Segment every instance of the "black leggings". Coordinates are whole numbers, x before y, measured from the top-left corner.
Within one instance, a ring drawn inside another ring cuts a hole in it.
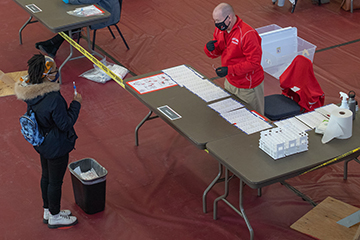
[[[64,38],[60,35],[58,34],[56,35],[52,38],[50,40],[54,46],[54,47],[58,49],[62,44],[64,42]],[[77,31],[81,31],[81,28],[77,28],[79,29],[73,29],[72,32]],[[67,31],[63,32],[67,35],[69,35],[69,31]]]
[[[43,203],[43,208],[49,208],[51,214],[54,215],[60,213],[60,207],[62,188],[63,179],[66,171],[69,159],[69,153],[63,156],[55,159],[47,159],[40,155],[42,170],[42,175],[40,184],[42,193]]]

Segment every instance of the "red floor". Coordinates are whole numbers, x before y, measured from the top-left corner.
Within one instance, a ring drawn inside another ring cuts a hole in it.
[[[40,179],[39,157],[29,144],[24,141],[19,131],[18,119],[25,110],[25,104],[12,96],[0,97],[1,153],[0,172],[0,239],[124,239],[128,240],[207,239],[249,239],[249,234],[244,221],[225,204],[220,203],[218,220],[212,220],[212,201],[222,193],[222,185],[215,186],[208,198],[208,214],[203,214],[201,198],[204,190],[217,173],[217,162],[205,152],[198,149],[160,119],[148,122],[140,129],[140,146],[136,147],[134,143],[134,128],[149,111],[146,107],[114,82],[99,84],[77,77],[93,66],[88,60],[74,60],[64,67],[62,93],[69,102],[72,96],[72,80],[77,82],[78,91],[82,93],[84,100],[79,119],[75,127],[79,136],[75,151],[71,153],[70,160],[74,161],[88,157],[94,158],[108,170],[105,211],[92,215],[86,214],[75,204],[69,171],[65,176],[63,190],[62,207],[70,209],[79,218],[79,224],[69,230],[50,230],[42,222],[42,208],[39,183]],[[164,0],[124,1],[120,27],[130,47],[128,52],[120,38],[113,40],[106,28],[97,32],[97,45],[114,59],[138,75],[182,64],[189,64],[210,78],[216,77],[211,65],[219,65],[220,61],[208,59],[203,52],[203,45],[211,39],[214,25],[211,16],[212,10],[219,2],[212,0],[186,0],[169,2]],[[352,90],[360,94],[360,74],[358,68],[360,64],[360,11],[346,12],[339,8],[340,0],[334,0],[321,6],[313,5],[311,0],[300,0],[294,14],[290,14],[290,2],[282,8],[272,4],[270,0],[244,1],[230,0],[240,17],[255,28],[271,24],[297,27],[299,36],[316,45],[318,50],[314,59],[314,72],[326,95],[326,103],[339,103],[338,92]],[[257,191],[246,187],[244,203],[246,212],[255,232],[255,239],[313,239],[308,236],[290,229],[290,225],[310,210],[312,206],[279,183],[264,188],[262,197],[257,197]],[[1,34],[0,69],[5,72],[26,70],[26,62],[36,51],[34,43],[54,35],[39,23],[29,25],[23,32],[23,45],[19,45],[18,31],[29,15],[11,0],[2,0],[0,4]],[[360,208],[359,184],[360,166],[351,161],[348,181],[342,179],[342,162],[287,181],[318,203],[330,196]],[[280,92],[277,80],[267,75],[265,81],[265,95]],[[229,199],[236,205],[239,180],[235,179],[229,184],[232,190]],[[67,55],[68,45],[64,43],[55,60],[61,63]],[[222,85],[222,80],[218,78],[217,83]]]

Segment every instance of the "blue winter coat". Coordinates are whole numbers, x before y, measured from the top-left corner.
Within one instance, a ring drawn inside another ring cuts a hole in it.
[[[77,136],[73,127],[78,117],[81,106],[79,102],[73,100],[68,108],[65,100],[60,93],[60,85],[57,83],[46,82],[39,84],[24,84],[18,81],[15,85],[15,93],[18,98],[26,102],[28,106],[32,108],[35,113],[36,118],[40,128],[45,138],[44,142],[39,146],[34,147],[37,152],[48,159],[52,159],[61,157],[73,150]]]
[[[102,7],[106,10],[111,13],[111,15],[108,21],[102,23],[91,25],[91,29],[95,30],[96,29],[100,29],[117,23],[120,19],[120,15],[121,11],[120,9],[119,0],[69,0],[69,4],[97,4]]]

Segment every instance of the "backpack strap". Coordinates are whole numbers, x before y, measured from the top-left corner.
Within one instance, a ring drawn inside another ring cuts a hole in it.
[[[32,110],[31,106],[28,104],[27,105],[27,115],[30,115],[30,110]]]
[[[38,128],[41,134],[42,134],[45,138],[47,135],[55,125],[51,126],[48,130],[49,131],[44,131],[46,130],[42,128],[39,124],[38,122]],[[30,115],[30,110],[34,111],[31,106],[32,105],[27,104],[27,115]],[[36,117],[36,113],[35,111],[35,115]]]

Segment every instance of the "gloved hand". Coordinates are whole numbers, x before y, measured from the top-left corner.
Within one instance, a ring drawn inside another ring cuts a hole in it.
[[[209,41],[206,45],[207,50],[211,52],[212,51],[216,48],[215,47],[214,43],[218,41],[216,40],[211,40],[213,41]]]
[[[228,67],[220,67],[216,69],[216,74],[220,77],[225,77],[228,73]]]
[[[69,0],[63,0],[64,3],[69,4]]]

